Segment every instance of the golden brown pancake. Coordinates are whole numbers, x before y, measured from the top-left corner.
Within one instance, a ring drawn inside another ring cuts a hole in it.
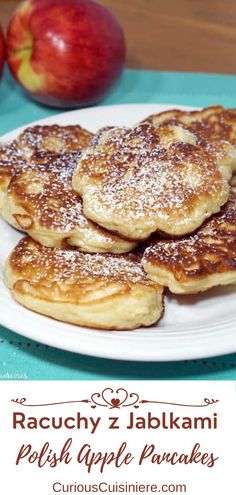
[[[5,283],[11,289],[13,297],[21,304],[32,310],[59,320],[85,326],[109,330],[114,329],[122,330],[137,328],[141,326],[149,326],[156,322],[162,314],[163,310],[162,296],[163,288],[148,279],[143,270],[138,255],[86,254],[74,249],[47,248],[42,246],[28,237],[24,237],[15,248],[7,261],[5,271]]]
[[[192,111],[184,111],[177,109],[173,109],[162,112],[158,114],[154,114],[144,119],[144,121],[148,121],[155,125],[170,124],[178,125],[178,123],[186,124],[189,129],[203,138],[218,140],[220,139],[234,143],[236,143],[236,109],[226,109],[223,107],[218,105],[204,108],[202,110]]]
[[[28,160],[36,151],[48,151],[57,153],[64,152],[77,152],[88,146],[92,138],[93,134],[78,125],[70,126],[64,126],[53,125],[49,126],[35,126],[26,128],[18,137],[17,139],[8,144],[0,146],[0,211],[8,185],[15,170],[26,166]]]
[[[65,241],[82,249],[89,252],[110,252],[121,253],[129,251],[135,247],[135,243],[131,242],[103,229],[86,219],[82,211],[82,199],[72,188],[72,176],[81,152],[65,153],[58,155],[47,152],[38,152],[27,160],[28,165],[15,171],[8,188],[2,208],[2,215],[9,224],[16,228],[28,233],[34,239],[47,246],[56,247],[62,246]]]
[[[176,109],[169,110],[158,114],[154,114],[144,119],[156,126],[171,125],[180,125],[192,132],[197,136],[197,143],[203,147],[215,156],[221,171],[225,178],[229,180],[231,175],[236,172],[236,109],[226,109],[221,106],[211,106],[198,111],[184,111]]]
[[[152,239],[144,252],[142,263],[146,272],[151,279],[169,288],[173,293],[180,294],[197,293],[218,285],[226,285],[236,283],[236,187],[232,187],[229,199],[227,203],[220,212],[207,221],[197,232],[189,237],[176,240],[163,240],[157,237]]]
[[[219,210],[222,205],[227,201],[229,193],[228,183],[222,177],[214,160],[209,153],[200,146],[196,145],[196,136],[181,127],[173,126],[156,127],[146,122],[132,128],[116,128],[98,133],[94,138],[91,144],[82,154],[73,176],[73,187],[83,197],[83,208],[86,216],[105,228],[118,233],[128,238],[138,240],[145,239],[153,232],[158,231],[170,235],[179,236],[193,231],[201,225],[204,220]]]

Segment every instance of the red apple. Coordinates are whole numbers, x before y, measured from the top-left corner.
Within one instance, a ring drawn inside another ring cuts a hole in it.
[[[104,96],[119,76],[123,68],[125,56],[125,44],[122,30],[115,18],[105,7],[90,0],[25,0],[16,10],[9,24],[7,40],[7,56],[10,69],[13,75],[26,91],[34,98],[40,102],[53,106],[70,107],[86,106],[96,102]]]
[[[1,26],[0,27],[0,77],[2,73],[2,70],[5,58],[5,47],[4,38]]]

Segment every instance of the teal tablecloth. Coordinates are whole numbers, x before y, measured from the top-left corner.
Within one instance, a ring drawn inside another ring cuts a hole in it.
[[[236,354],[211,359],[164,363],[133,363],[100,359],[69,353],[42,345],[24,338],[0,326],[0,379],[72,379],[79,380],[84,379],[196,379],[236,379]],[[183,104],[197,106],[204,106],[216,103],[231,107],[236,107],[236,76],[215,75],[184,73],[131,70],[126,70],[117,85],[101,104],[141,103],[164,103]],[[58,113],[57,110],[46,108],[36,104],[27,98],[6,71],[0,85],[0,134],[4,133],[34,120]]]

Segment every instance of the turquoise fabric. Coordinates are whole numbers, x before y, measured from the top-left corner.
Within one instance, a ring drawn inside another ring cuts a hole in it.
[[[60,380],[111,379],[158,379],[191,380],[195,379],[208,380],[236,380],[236,354],[209,359],[164,363],[143,363],[114,361],[73,354],[52,348],[27,339],[0,326],[0,379]],[[102,104],[142,103],[160,103],[183,104],[197,106],[204,106],[216,103],[231,107],[236,107],[236,76],[150,71],[132,70],[126,69],[116,86]],[[0,135],[4,133],[34,120],[58,113],[58,110],[46,108],[35,103],[28,98],[15,83],[6,69],[0,85]]]

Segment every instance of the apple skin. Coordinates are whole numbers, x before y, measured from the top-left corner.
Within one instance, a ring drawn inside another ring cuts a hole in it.
[[[125,42],[123,32],[115,18],[105,7],[90,0],[26,0],[19,5],[12,17],[9,24],[7,38],[7,59],[12,75],[34,99],[46,105],[67,108],[92,105],[102,99],[119,77],[123,68],[125,59]]]
[[[0,78],[2,74],[2,71],[5,59],[5,45],[3,33],[1,26],[0,27]]]

